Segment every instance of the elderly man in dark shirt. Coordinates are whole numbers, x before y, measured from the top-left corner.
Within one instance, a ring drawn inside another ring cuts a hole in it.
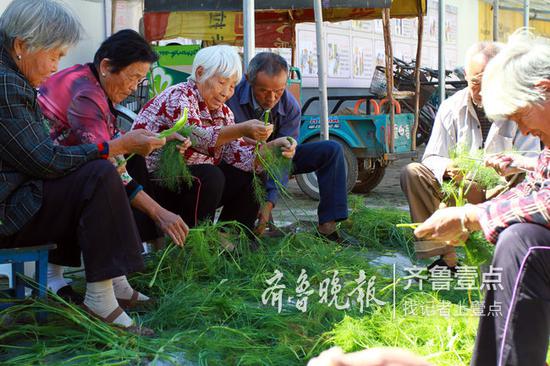
[[[270,122],[275,126],[271,139],[288,136],[298,139],[301,119],[301,109],[299,104],[291,93],[286,90],[286,86],[289,73],[288,65],[284,58],[274,53],[263,52],[255,56],[250,62],[247,76],[237,85],[234,96],[226,103],[234,113],[236,123],[242,122],[262,116],[266,110],[270,110]],[[345,162],[341,146],[335,141],[322,141],[298,145],[292,164],[292,174],[299,174],[315,172],[319,181],[320,201],[318,209],[319,224],[318,229],[319,233],[332,240],[339,241],[340,237],[336,231],[336,222],[348,219]],[[268,178],[266,183],[267,197],[267,203],[260,210],[257,232],[261,234],[277,201],[277,188],[273,179]],[[288,174],[278,179],[282,184],[286,185],[288,181]]]

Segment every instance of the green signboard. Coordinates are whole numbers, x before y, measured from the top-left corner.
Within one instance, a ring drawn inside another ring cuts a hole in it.
[[[171,45],[169,46],[159,46],[154,48],[159,56],[159,61],[153,64],[149,78],[152,86],[149,90],[151,98],[159,94],[167,88],[178,83],[186,81],[191,72],[193,60],[196,54],[200,49],[200,45]]]

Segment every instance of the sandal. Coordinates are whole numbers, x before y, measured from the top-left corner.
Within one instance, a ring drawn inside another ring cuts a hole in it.
[[[120,306],[113,310],[106,318],[102,317],[95,313],[83,303],[79,305],[81,309],[91,316],[102,321],[107,324],[112,325],[112,326],[123,330],[135,335],[142,336],[150,337],[155,336],[155,332],[151,329],[143,326],[133,325],[127,327],[117,324],[113,324],[114,320],[118,318],[124,311]]]
[[[118,298],[116,299],[118,303],[122,308],[126,310],[139,311],[150,306],[154,303],[153,299],[143,300],[138,300],[140,293],[134,289],[132,295],[130,299],[124,299]]]

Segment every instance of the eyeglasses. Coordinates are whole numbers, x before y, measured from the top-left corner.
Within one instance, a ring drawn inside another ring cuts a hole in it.
[[[127,83],[129,83],[133,85],[138,85],[143,82],[146,78],[139,75],[128,75],[128,74],[125,70],[121,70],[119,73]]]

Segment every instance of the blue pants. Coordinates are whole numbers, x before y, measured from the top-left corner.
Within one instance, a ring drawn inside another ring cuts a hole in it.
[[[318,180],[320,195],[320,202],[318,208],[319,223],[321,224],[332,221],[339,221],[347,219],[348,214],[346,184],[345,161],[342,148],[338,142],[332,141],[321,141],[302,144],[298,145],[293,160],[293,174],[301,174],[315,172]]]

